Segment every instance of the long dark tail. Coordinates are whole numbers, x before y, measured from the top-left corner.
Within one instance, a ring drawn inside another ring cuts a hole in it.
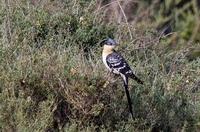
[[[129,108],[132,118],[134,118],[133,114],[132,105],[132,104],[129,92],[128,87],[128,78],[126,77],[123,78],[124,83],[124,87],[127,98],[128,102]]]
[[[129,77],[136,81],[140,84],[143,84],[143,81],[138,78],[138,77],[133,74],[132,73]]]

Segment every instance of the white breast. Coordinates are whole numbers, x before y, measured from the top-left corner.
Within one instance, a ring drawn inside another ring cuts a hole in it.
[[[106,61],[106,59],[107,55],[102,54],[103,64],[104,62],[105,66],[109,69],[110,72],[111,70]]]

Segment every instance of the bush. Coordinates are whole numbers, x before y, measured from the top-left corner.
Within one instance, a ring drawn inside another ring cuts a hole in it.
[[[173,40],[172,36],[163,38],[151,27],[140,24],[132,25],[123,24],[117,25],[114,23],[107,24],[103,22],[101,14],[96,14],[92,12],[95,3],[88,1],[67,1],[60,9],[54,7],[55,1],[49,2],[58,12],[52,12],[45,6],[48,2],[37,6],[30,3],[22,1],[18,3],[10,2],[9,12],[5,12],[5,7],[1,4],[2,8],[0,14],[2,18],[6,18],[1,25],[5,30],[1,30],[0,53],[0,127],[1,131],[92,131],[185,131],[190,130],[197,131],[199,128],[199,108],[200,104],[199,99],[199,69],[200,61],[198,57],[191,59],[186,58],[189,52],[187,47],[174,49],[169,46]],[[101,60],[101,48],[97,43],[108,36],[111,37],[115,36],[120,44],[119,51],[123,51],[121,54],[126,57],[131,67],[135,67],[136,74],[146,83],[142,86],[137,84],[133,81],[130,81],[130,91],[134,109],[135,117],[134,121],[130,118],[126,98],[124,94],[122,82],[120,78],[108,79],[106,72]],[[187,43],[180,36],[178,43]],[[199,45],[195,44],[189,48],[194,48]],[[130,33],[133,38],[130,38]]]

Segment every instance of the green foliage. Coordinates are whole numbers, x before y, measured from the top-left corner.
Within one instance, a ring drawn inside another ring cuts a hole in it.
[[[199,80],[200,72],[199,66],[200,62],[198,48],[199,44],[194,43],[188,48],[186,40],[190,39],[194,26],[193,16],[189,14],[182,15],[189,18],[183,18],[176,30],[180,32],[179,36],[174,38],[178,45],[183,45],[179,48],[173,48],[174,36],[162,38],[152,27],[148,28],[148,22],[142,22],[145,24],[125,25],[124,24],[118,25],[111,23],[107,24],[103,22],[102,15],[94,13],[95,2],[83,0],[81,1],[66,1],[62,3],[61,1],[47,1],[37,6],[27,2],[12,3],[8,11],[5,7],[6,3],[1,3],[0,17],[1,31],[0,42],[0,131],[90,131],[178,131],[198,131],[200,119]],[[115,36],[120,44],[119,49],[126,58],[131,67],[135,67],[136,74],[146,83],[142,87],[130,79],[130,91],[134,109],[135,116],[134,120],[131,119],[127,105],[127,101],[124,92],[122,82],[119,77],[111,76],[109,79],[101,60],[101,49],[97,42],[109,36],[110,37]],[[53,6],[53,10],[58,11],[52,13],[47,6]],[[58,9],[53,5],[60,3],[62,8]],[[129,38],[131,32],[133,40]],[[183,26],[188,27],[181,30]]]

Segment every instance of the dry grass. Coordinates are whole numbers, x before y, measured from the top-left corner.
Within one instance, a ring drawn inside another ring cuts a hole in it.
[[[61,130],[68,131],[137,131],[151,131],[155,130],[172,131],[186,131],[188,130],[199,131],[199,110],[200,102],[199,98],[200,76],[199,68],[200,62],[200,58],[187,59],[191,48],[196,48],[199,44],[192,45],[188,48],[187,42],[180,38],[176,38],[178,43],[185,44],[182,48],[178,47],[173,49],[170,44],[173,43],[174,36],[170,37],[164,37],[153,29],[141,24],[129,26],[127,31],[127,24],[115,25],[114,23],[106,24],[102,24],[102,16],[87,12],[93,9],[92,2],[87,6],[80,2],[74,1],[67,3],[61,3],[47,1],[36,6],[28,2],[16,1],[16,3],[1,3],[1,17],[0,21],[2,29],[0,33],[0,131],[57,131]],[[130,91],[133,102],[135,117],[133,122],[129,117],[127,103],[120,78],[116,78],[117,81],[112,81],[106,85],[107,81],[106,70],[101,61],[101,47],[96,43],[107,36],[115,36],[120,44],[118,49],[127,59],[129,63],[134,69],[137,75],[145,81],[144,87],[131,81]],[[51,12],[47,5],[57,8]],[[132,32],[132,39],[128,35]]]

